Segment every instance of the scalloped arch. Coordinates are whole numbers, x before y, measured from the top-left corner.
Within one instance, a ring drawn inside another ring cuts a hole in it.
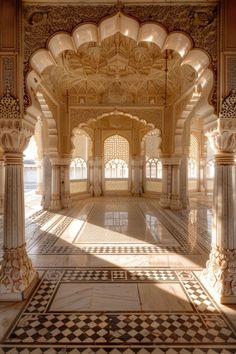
[[[188,35],[183,32],[168,32],[163,26],[157,23],[150,22],[140,25],[138,21],[120,12],[111,17],[105,18],[101,21],[99,25],[93,24],[84,24],[80,25],[73,30],[71,34],[63,32],[59,32],[53,35],[49,40],[47,44],[47,49],[40,49],[31,56],[30,60],[30,64],[33,70],[36,74],[41,75],[45,69],[53,65],[56,65],[56,61],[59,55],[68,50],[76,52],[82,44],[93,42],[99,44],[105,39],[119,33],[134,40],[138,43],[142,42],[153,43],[159,47],[161,51],[168,49],[172,50],[179,54],[182,59],[182,65],[190,65],[196,72],[199,76],[209,65],[210,61],[208,56],[203,50],[193,48],[192,41]]]

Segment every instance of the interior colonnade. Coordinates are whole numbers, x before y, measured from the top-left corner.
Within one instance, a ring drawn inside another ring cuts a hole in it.
[[[22,34],[20,26],[18,2],[12,1],[8,11],[12,12],[16,27],[9,33],[8,44],[1,43],[1,56],[11,56],[13,73],[9,84],[9,72],[5,69],[1,90],[0,109],[0,206],[4,214],[4,252],[0,276],[0,300],[23,300],[37,283],[38,275],[27,254],[25,242],[23,155],[31,136],[35,135],[38,148],[38,193],[42,194],[42,206],[48,210],[58,210],[70,207],[73,199],[89,196],[99,196],[108,194],[153,195],[160,198],[160,207],[179,210],[188,206],[189,173],[194,163],[194,152],[191,148],[191,135],[198,137],[199,150],[193,191],[202,191],[206,186],[207,150],[206,135],[211,142],[214,152],[213,158],[215,166],[213,208],[214,215],[212,249],[201,280],[209,283],[216,299],[223,303],[235,303],[236,299],[236,222],[234,216],[236,211],[235,190],[236,116],[235,107],[236,97],[232,87],[226,85],[224,76],[219,77],[220,86],[217,92],[212,54],[206,44],[202,44],[203,49],[196,46],[191,36],[183,31],[172,31],[156,21],[145,21],[141,24],[137,19],[116,8],[115,13],[95,23],[76,24],[71,30],[55,31],[45,36],[45,46],[31,48],[28,40],[27,26],[33,26],[37,19],[31,16]],[[79,159],[79,174],[86,170],[86,177],[71,178],[74,159]],[[25,70],[25,89],[23,83],[22,60],[24,56],[29,65]],[[210,98],[213,91],[217,98],[216,102]],[[22,50],[24,38],[28,47]],[[3,1],[3,6],[7,6],[7,1]]]

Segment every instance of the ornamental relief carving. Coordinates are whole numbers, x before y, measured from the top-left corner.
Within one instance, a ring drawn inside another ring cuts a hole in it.
[[[111,110],[111,108],[106,108],[101,107],[93,109],[73,109],[70,111],[71,129],[73,129],[82,123],[86,123],[90,120],[96,120],[102,114],[110,114],[115,117],[116,113]],[[160,110],[142,109],[133,109],[121,108],[122,113],[124,113],[133,116],[131,117],[136,117],[140,120],[145,124],[149,123],[153,124],[155,128],[162,130],[162,113]],[[114,118],[112,121],[114,125]]]
[[[25,77],[29,69],[29,58],[36,50],[46,47],[46,43],[49,37],[56,32],[61,31],[66,31],[70,33],[77,25],[87,22],[98,24],[103,18],[109,15],[114,15],[119,10],[119,6],[108,6],[104,5],[98,6],[55,6],[45,5],[47,6],[24,5],[23,9],[24,17],[24,35],[25,51],[24,55],[25,59],[24,68]],[[131,5],[129,6],[123,6],[122,10],[124,14],[129,15],[135,18],[141,23],[149,21],[155,21],[163,25],[170,31],[182,31],[190,35],[194,42],[194,46],[206,50],[211,57],[212,67],[216,75],[217,45],[217,5],[201,6],[162,6],[158,5],[142,6],[137,6]],[[212,103],[216,105],[216,87],[214,88]],[[28,102],[26,93],[26,104]]]

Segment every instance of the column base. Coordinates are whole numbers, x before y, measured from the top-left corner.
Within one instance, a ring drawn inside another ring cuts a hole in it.
[[[163,208],[169,208],[170,206],[170,198],[169,194],[165,193],[167,194],[162,194],[160,198],[159,205]]]
[[[200,277],[201,280],[208,290],[212,295],[215,300],[223,304],[236,304],[236,249],[225,249],[216,247],[211,250],[210,258],[206,265],[206,269],[203,270]]]
[[[65,195],[62,201],[62,204],[63,208],[68,208],[70,207],[72,202],[71,197],[72,196],[68,195],[66,197]]]
[[[54,211],[63,209],[62,208],[61,201],[59,197],[60,196],[53,196],[50,201],[50,204],[48,209]]]
[[[27,254],[26,249],[24,244],[22,246],[15,249],[5,249],[0,273],[0,301],[21,301],[27,298],[33,289],[37,285],[38,279],[38,275],[37,271],[33,268],[32,263]]]
[[[179,196],[172,195],[170,205],[170,209],[173,210],[181,210],[183,207],[181,202]]]

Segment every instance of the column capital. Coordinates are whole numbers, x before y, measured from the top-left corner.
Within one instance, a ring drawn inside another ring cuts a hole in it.
[[[55,157],[57,158],[50,158],[50,163],[51,161],[52,166],[70,166],[71,162],[72,159],[70,158],[59,158]]]
[[[163,165],[175,165],[179,166],[181,162],[181,157],[178,157],[174,156],[172,157],[167,158],[165,157],[160,157],[160,160]]]
[[[221,153],[228,154],[234,154],[236,151],[236,130],[234,131],[217,129],[216,130],[209,132],[206,134],[212,147],[216,153],[217,154],[223,154]]]
[[[0,100],[0,145],[5,153],[10,152],[23,152],[27,146],[30,138],[33,133],[32,127],[25,121],[21,117],[21,111],[20,107],[19,100],[15,98],[8,91]]]

